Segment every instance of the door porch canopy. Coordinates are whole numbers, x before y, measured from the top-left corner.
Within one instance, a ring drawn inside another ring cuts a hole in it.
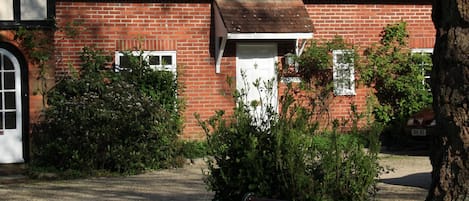
[[[220,69],[221,59],[223,55],[227,40],[282,40],[287,39],[296,41],[296,54],[300,55],[307,40],[313,38],[313,28],[312,21],[309,16],[302,0],[215,0],[213,4],[214,11],[215,33],[215,47],[216,73],[220,73]]]

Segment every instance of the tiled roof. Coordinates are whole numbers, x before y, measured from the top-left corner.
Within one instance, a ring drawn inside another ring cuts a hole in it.
[[[230,33],[313,33],[313,28],[312,21],[309,16],[302,0],[215,0],[227,31]]]

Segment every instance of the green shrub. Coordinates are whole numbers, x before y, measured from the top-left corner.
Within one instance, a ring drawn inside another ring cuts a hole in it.
[[[423,85],[424,76],[423,74],[424,70],[430,70],[428,65],[424,67],[427,69],[422,69],[422,62],[430,62],[429,56],[418,54],[412,54],[407,46],[407,42],[408,36],[405,22],[401,22],[396,24],[392,24],[385,27],[382,33],[382,38],[380,44],[372,47],[365,51],[367,59],[367,63],[361,70],[360,74],[363,81],[376,89],[374,94],[378,100],[379,104],[375,106],[374,112],[376,120],[390,125],[394,124],[399,126],[411,115],[430,105],[432,101],[431,92]]]
[[[182,140],[178,141],[177,146],[178,155],[180,155],[186,158],[192,159],[205,157],[208,156],[208,149],[206,141],[195,141]]]
[[[378,150],[377,137],[380,131],[375,131],[372,137],[368,142],[373,143],[368,152],[364,150],[364,145],[361,137],[364,133],[340,134],[336,132],[337,125],[332,132],[321,136],[317,136],[313,137],[313,141],[318,141],[322,142],[319,146],[315,146],[316,156],[319,160],[317,162],[319,166],[318,170],[321,176],[319,179],[321,184],[321,200],[341,200],[345,201],[350,200],[370,200],[376,191],[375,186],[377,177],[380,171],[380,167],[377,162],[377,156]]]
[[[152,89],[142,90],[145,85],[140,84],[134,80],[127,80],[124,72],[117,74],[105,68],[105,64],[108,60],[100,52],[85,47],[81,56],[83,63],[79,77],[69,77],[60,82],[49,93],[48,100],[49,106],[45,112],[43,120],[34,131],[33,140],[33,153],[32,162],[33,166],[53,167],[59,170],[77,170],[90,173],[94,170],[105,170],[123,173],[135,173],[150,168],[159,168],[172,166],[175,153],[174,147],[180,128],[180,120],[177,114],[176,107],[170,108],[156,98],[160,92]],[[176,81],[174,75],[161,73],[157,71],[146,71],[142,77],[159,75],[164,80]],[[176,97],[173,91],[172,97]],[[148,95],[152,92],[156,95]]]
[[[209,153],[213,157],[213,161],[209,161],[209,174],[205,181],[209,188],[215,192],[214,200],[241,200],[243,195],[250,192],[260,197],[291,200],[367,200],[373,191],[379,169],[375,150],[365,152],[358,138],[351,136],[341,137],[335,132],[318,136],[313,135],[317,130],[317,123],[311,119],[313,112],[296,103],[290,92],[290,86],[281,98],[281,108],[278,114],[271,106],[266,106],[261,115],[253,115],[253,104],[244,102],[243,92],[239,92],[237,98],[237,105],[232,116],[226,117],[224,111],[219,111],[207,121],[199,121],[206,133]]]

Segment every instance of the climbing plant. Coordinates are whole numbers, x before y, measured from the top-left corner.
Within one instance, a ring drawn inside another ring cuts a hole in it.
[[[40,94],[43,98],[42,104],[44,108],[46,104],[46,98],[47,90],[50,88],[48,80],[49,80],[55,75],[51,75],[51,71],[53,64],[52,58],[55,50],[53,45],[53,30],[49,30],[33,29],[24,27],[20,27],[16,30],[14,40],[16,40],[24,50],[32,63],[36,65],[38,69],[38,73],[36,78],[39,82],[39,85],[34,89],[34,93]]]
[[[304,52],[296,60],[298,64],[298,75],[301,77],[302,81],[299,87],[301,92],[299,94],[312,109],[317,114],[315,118],[322,118],[326,120],[324,127],[330,127],[333,119],[330,115],[330,104],[332,101],[334,96],[333,63],[333,50],[344,50],[350,52],[344,59],[348,62],[352,62],[357,67],[360,63],[360,59],[357,50],[353,45],[348,43],[341,36],[337,36],[332,39],[324,41],[312,40]]]

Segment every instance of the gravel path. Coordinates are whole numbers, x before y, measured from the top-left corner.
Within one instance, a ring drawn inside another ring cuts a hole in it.
[[[68,201],[95,200],[110,200],[114,201],[135,200],[178,201],[207,201],[212,199],[213,193],[207,191],[203,182],[203,169],[207,167],[200,161],[194,165],[186,166],[185,168],[155,171],[139,175],[123,177],[81,179],[75,180],[31,182],[7,184],[0,184],[0,200],[34,200],[38,201],[47,200],[64,200]],[[393,167],[394,172],[390,172],[381,176],[381,181],[378,185],[379,190],[377,196],[377,200],[384,201],[411,201],[424,200],[430,183],[430,175],[431,167],[428,157],[420,156],[381,154],[380,165]]]

